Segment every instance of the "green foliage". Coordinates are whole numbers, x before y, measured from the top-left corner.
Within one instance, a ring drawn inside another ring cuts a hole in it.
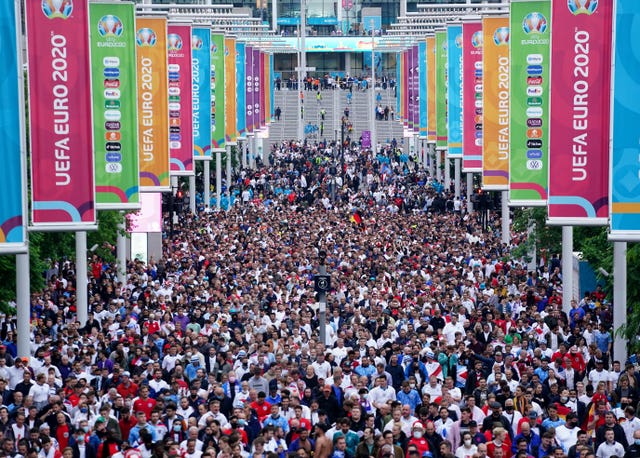
[[[517,232],[526,233],[530,225],[533,224],[534,230],[524,243],[519,246],[513,254],[517,257],[526,255],[535,243],[538,258],[543,254],[542,249],[548,253],[545,257],[550,258],[548,254],[561,252],[562,236],[562,232],[561,227],[546,225],[547,214],[546,207],[534,207],[532,208],[517,208],[514,210],[513,229]]]

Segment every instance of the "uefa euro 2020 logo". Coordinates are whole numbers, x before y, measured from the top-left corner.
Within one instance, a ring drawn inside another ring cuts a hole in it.
[[[567,5],[569,10],[573,15],[577,15],[582,14],[590,15],[594,13],[598,6],[598,0],[567,0]]]
[[[73,8],[73,0],[42,0],[42,10],[46,17],[50,19],[60,18],[61,19],[66,19],[72,14]]]
[[[462,48],[463,43],[462,34],[458,34],[455,38],[455,44],[457,48]]]
[[[531,12],[525,16],[522,26],[525,33],[528,34],[540,34],[544,33],[547,29],[547,20],[544,15],[538,12]]]
[[[137,31],[136,36],[136,44],[141,47],[154,47],[157,41],[157,36],[155,32],[150,28],[142,28]]]
[[[168,45],[168,49],[174,51],[178,51],[182,49],[183,45],[182,38],[177,34],[169,34],[167,39]]]
[[[471,43],[474,48],[481,48],[483,45],[483,36],[481,31],[477,31],[475,32],[474,32],[471,38]]]
[[[509,27],[500,27],[495,30],[493,37],[496,46],[508,45],[510,40],[510,31]]]
[[[123,24],[121,20],[116,16],[112,15],[105,15],[99,20],[98,25],[98,31],[101,36],[106,37],[118,37],[122,35],[123,31]]]
[[[203,41],[201,37],[194,35],[192,35],[191,40],[192,49],[195,50],[199,50],[201,49],[203,45]]]

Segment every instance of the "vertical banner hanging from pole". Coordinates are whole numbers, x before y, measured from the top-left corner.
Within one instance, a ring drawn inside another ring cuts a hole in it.
[[[462,38],[463,44],[462,67],[463,71],[462,82],[463,103],[462,107],[463,121],[462,127],[463,151],[462,172],[482,172],[482,157],[483,127],[482,122],[483,104],[483,43],[482,24],[479,20],[465,21],[462,26],[463,31]]]
[[[193,27],[191,39],[192,53],[192,98],[193,146],[194,160],[211,159],[211,145],[212,141],[211,132],[212,105],[211,76],[212,67],[210,50],[211,44],[211,32],[209,27]]]
[[[211,73],[212,79],[211,88],[212,106],[211,135],[213,152],[225,152],[225,55],[224,57],[225,49],[224,35],[219,33],[211,33]]]
[[[447,26],[447,125],[447,156],[451,158],[462,158],[462,87],[461,83],[462,71],[462,26],[459,24]]]
[[[510,85],[510,55],[509,51],[510,43],[509,16],[483,18],[482,22],[483,32],[483,104],[482,108],[483,138],[482,165],[482,187],[487,190],[504,191],[508,190],[509,184],[510,135],[509,129]]]
[[[427,139],[429,143],[436,143],[436,58],[436,41],[435,36],[428,36],[426,39],[426,57],[427,61],[426,65],[427,97]]]
[[[413,47],[410,47],[406,52],[406,70],[407,92],[407,127],[412,130],[414,126],[414,117],[415,111],[414,106],[415,102],[414,83],[414,76]]]
[[[259,109],[260,117],[260,128],[265,129],[267,124],[266,107],[268,91],[268,81],[266,80],[265,53],[259,50],[259,63],[260,85],[259,94],[260,92],[260,105]]]
[[[238,101],[236,95],[237,84],[236,79],[237,64],[236,63],[236,39],[232,37],[225,37],[224,41],[225,45],[225,60],[224,64],[225,72],[225,76],[224,80],[225,86],[225,140],[227,145],[237,145],[237,124],[236,120],[237,106]]]
[[[427,68],[427,45],[426,40],[421,40],[418,45],[419,91],[419,135],[421,139],[426,139],[428,131],[427,124],[428,108],[427,79],[428,81]]]
[[[569,225],[604,225],[608,224],[610,91],[611,85],[612,3],[608,1],[583,3],[572,1],[568,2],[552,2],[552,22],[562,27],[555,27],[551,39],[551,74],[549,156],[548,222]]]
[[[169,106],[171,176],[189,176],[194,174],[193,152],[192,75],[191,41],[192,33],[190,24],[170,22],[168,28],[168,55],[169,97],[178,95],[180,99],[172,99]]]
[[[419,54],[419,48],[417,44],[411,47],[412,60],[411,60],[413,99],[413,108],[412,112],[413,118],[413,131],[418,135],[420,127],[420,91]]]
[[[139,208],[139,188],[140,176],[137,129],[138,125],[135,35],[135,4],[127,2],[118,3],[90,3],[90,37],[91,47],[94,129],[96,199],[97,209],[126,209]]]
[[[253,66],[252,62],[253,58],[253,49],[249,46],[245,46],[245,57],[244,61],[245,65],[245,99],[246,109],[245,107],[246,115],[246,131],[248,134],[252,134],[254,130],[254,105],[253,82],[254,77],[253,72]]]
[[[170,168],[169,155],[169,119],[167,95],[168,91],[167,44],[167,19],[158,17],[136,17],[137,74],[138,114],[138,143],[140,170],[140,191],[145,192],[163,192],[170,190],[169,173]]]
[[[397,120],[402,120],[402,86],[402,59],[403,53],[399,51],[396,55],[396,82],[395,86],[396,92],[396,109],[395,111]]]
[[[436,146],[439,148],[446,148],[447,146],[447,63],[447,32],[443,30],[436,32]]]
[[[246,100],[246,78],[245,59],[246,45],[243,43],[238,41],[236,44],[236,101],[237,99],[236,112],[237,136],[242,139],[246,138],[247,115]]]
[[[640,241],[640,146],[638,140],[638,125],[640,125],[640,108],[638,104],[640,97],[640,72],[638,72],[639,61],[635,44],[640,43],[640,2],[633,0],[616,0],[615,7],[613,84],[611,164],[610,168],[611,196],[610,239],[624,241]]]
[[[275,119],[274,90],[275,92],[274,69],[274,56],[273,52],[269,52],[269,90],[270,94],[269,109],[269,118],[271,123]]]
[[[23,146],[24,126],[24,109],[22,71],[18,58],[21,52],[18,40],[21,35],[18,21],[20,8],[18,1],[6,0],[0,3],[0,41],[4,46],[0,60],[4,69],[0,82],[0,92],[3,102],[0,112],[0,132],[4,133],[3,165],[0,171],[0,177],[3,187],[3,198],[0,204],[0,253],[23,253],[27,250],[26,241],[26,230],[25,199],[26,185],[24,181],[24,172],[25,162]]]
[[[510,84],[511,88],[510,125],[511,152],[510,159],[510,177],[509,194],[510,206],[542,206],[547,204],[548,178],[549,125],[550,40],[551,25],[549,20],[550,14],[550,2],[546,0],[513,0],[511,4],[510,29],[511,37],[511,51]]]
[[[254,130],[259,130],[261,127],[261,122],[260,118],[261,112],[261,89],[260,58],[260,50],[256,48],[252,48],[253,55],[252,60],[253,86],[253,120]]]
[[[31,214],[32,224],[39,229],[81,230],[96,223],[95,201],[94,166],[92,146],[91,64],[89,58],[88,0],[77,0],[74,4],[30,1],[25,3],[29,85],[31,201]],[[10,224],[2,229],[6,237]],[[99,116],[106,110],[101,110],[95,117]],[[100,118],[96,122],[106,122]]]

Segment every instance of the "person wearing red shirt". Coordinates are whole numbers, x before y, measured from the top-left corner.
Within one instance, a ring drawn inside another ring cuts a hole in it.
[[[138,385],[130,380],[130,372],[126,371],[122,373],[122,382],[117,386],[117,390],[120,395],[125,399],[130,397],[132,398],[138,395]]]
[[[130,412],[128,408],[122,407],[120,419],[118,423],[120,428],[122,438],[128,438],[131,430],[137,423],[136,419],[130,415]],[[96,422],[96,426],[101,420],[100,417]]]
[[[270,415],[271,411],[271,406],[266,400],[266,393],[261,391],[258,395],[258,400],[251,403],[250,406],[256,411],[259,421],[262,423],[266,417]]]
[[[63,450],[68,446],[71,435],[71,430],[69,425],[66,420],[66,416],[61,412],[56,415],[56,419],[57,423],[55,426],[55,437],[58,442],[60,449]]]
[[[487,455],[491,458],[495,458],[495,451],[498,447],[503,450],[502,458],[511,458],[512,454],[510,441],[509,440],[509,436],[504,428],[500,427],[493,428],[493,433],[494,439],[487,443]]]
[[[149,397],[149,388],[147,385],[143,385],[139,390],[140,396],[134,401],[133,406],[133,412],[136,413],[141,411],[145,413],[147,419],[150,419],[152,412],[156,405],[156,400]]]
[[[150,336],[160,331],[160,322],[155,318],[155,314],[151,313],[149,316],[149,320],[145,321],[143,325],[143,327],[147,329],[148,331],[148,335]]]
[[[429,450],[429,446],[427,441],[424,436],[424,426],[418,421],[413,424],[412,429],[412,436],[409,442],[408,441],[408,446],[412,445],[417,448],[421,457],[425,455]],[[409,458],[408,452],[406,457]]]

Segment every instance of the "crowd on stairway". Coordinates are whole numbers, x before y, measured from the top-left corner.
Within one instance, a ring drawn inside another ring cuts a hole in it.
[[[75,322],[74,264],[53,262],[45,290],[32,296],[31,356],[16,355],[14,320],[0,316],[0,457],[56,458],[159,457],[212,458],[599,458],[640,456],[640,378],[637,355],[619,362],[612,353],[612,308],[599,288],[563,308],[561,263],[556,255],[532,269],[512,251],[527,235],[513,232],[508,243],[503,243],[498,212],[471,211],[413,158],[398,151],[395,142],[374,154],[350,142],[347,147],[291,141],[273,147],[270,163],[236,173],[232,185],[242,197],[225,212],[204,209],[197,214],[181,213],[173,234],[166,234],[162,258],[128,262],[125,282],[118,282],[116,268],[95,256],[90,264],[89,320],[82,324]],[[329,276],[325,320],[321,320],[314,278],[322,267]]]

